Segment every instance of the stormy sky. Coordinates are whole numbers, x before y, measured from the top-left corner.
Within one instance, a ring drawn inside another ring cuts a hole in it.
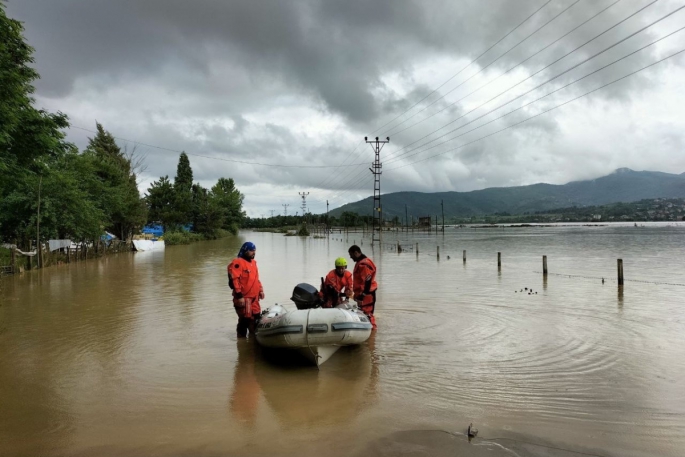
[[[35,49],[35,66],[41,75],[35,94],[37,107],[69,114],[72,125],[67,138],[83,149],[97,121],[119,139],[119,144],[144,156],[147,168],[140,178],[140,193],[162,175],[174,176],[180,150],[188,152],[195,180],[210,188],[219,177],[232,177],[245,195],[245,208],[252,218],[284,212],[301,212],[299,192],[308,192],[307,205],[313,213],[325,212],[327,199],[332,208],[373,194],[372,150],[363,137],[391,137],[381,153],[383,193],[405,190],[429,192],[454,190],[461,191],[544,182],[559,184],[602,176],[618,168],[685,173],[685,51],[685,11],[685,1],[655,0],[343,0],[201,0],[7,0],[7,15],[24,22],[26,39]]]

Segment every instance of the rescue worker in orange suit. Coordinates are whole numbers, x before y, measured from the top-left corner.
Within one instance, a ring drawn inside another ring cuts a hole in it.
[[[344,300],[352,297],[353,293],[353,284],[352,273],[347,270],[347,259],[340,257],[335,260],[335,268],[331,270],[322,282],[321,294],[324,302],[322,307],[327,308],[331,308],[341,304]]]
[[[376,267],[372,260],[363,254],[358,245],[352,245],[348,251],[350,256],[355,262],[355,266],[353,272],[353,290],[354,298],[357,302],[360,308],[369,318],[374,330],[377,330],[374,314],[376,299],[377,282],[376,281]]]
[[[256,252],[256,247],[254,243],[250,242],[246,242],[242,246],[237,256],[227,267],[229,286],[232,290],[234,308],[238,316],[237,333],[237,337],[246,337],[248,332],[254,335],[256,318],[260,315],[261,311],[259,300],[264,299],[264,294],[262,285],[260,281],[256,260],[254,260]]]

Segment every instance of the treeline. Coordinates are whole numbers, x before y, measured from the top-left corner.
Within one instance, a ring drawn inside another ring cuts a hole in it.
[[[33,83],[40,76],[31,66],[33,49],[24,41],[22,23],[5,16],[4,3],[0,2],[0,241],[13,243],[27,250],[35,240],[70,239],[77,241],[96,241],[107,231],[126,241],[149,221],[161,221],[169,229],[189,225],[204,236],[215,236],[218,230],[227,229],[235,232],[243,218],[242,199],[232,180],[222,178],[210,191],[192,182],[192,171],[186,154],[182,154],[179,163],[179,172],[173,185],[165,176],[151,186],[146,197],[141,197],[136,184],[144,163],[133,150],[123,150],[117,145],[113,136],[97,123],[97,132],[83,152],[66,140],[62,130],[70,126],[64,113],[51,113],[34,108]]]
[[[362,216],[353,212],[344,212],[338,218],[324,214],[315,214],[307,213],[303,216],[297,215],[292,215],[288,216],[280,215],[267,218],[246,218],[242,225],[245,228],[258,229],[265,229],[296,226],[306,223],[318,225],[326,225],[330,227],[361,227],[367,225],[372,225],[373,221],[371,216]]]
[[[542,211],[534,213],[541,215],[558,215],[564,218],[581,221],[590,220],[599,216],[604,220],[654,221],[665,221],[681,219],[685,214],[685,199],[679,198],[659,198],[655,199],[646,199],[634,202],[621,202],[596,206],[559,208],[554,210]]]

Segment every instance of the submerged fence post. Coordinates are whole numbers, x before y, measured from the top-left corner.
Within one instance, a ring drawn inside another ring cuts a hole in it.
[[[416,246],[416,254],[418,258],[419,252],[419,245],[417,241]]]
[[[623,265],[622,259],[617,259],[617,261],[618,285],[622,285],[624,284]]]
[[[544,254],[542,258],[543,266],[543,275],[546,276],[547,276],[548,272],[547,263],[547,256],[545,255]]]
[[[437,246],[437,257],[438,261],[440,257],[440,248],[441,247]]]
[[[463,250],[463,262],[466,263],[466,250]]]
[[[498,252],[497,255],[497,265],[499,269],[501,266],[501,252]]]

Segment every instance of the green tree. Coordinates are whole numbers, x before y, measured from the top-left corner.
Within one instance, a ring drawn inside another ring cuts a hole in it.
[[[147,191],[145,199],[148,211],[148,220],[161,223],[165,231],[175,225],[175,195],[173,185],[169,180],[168,176],[164,176],[158,181],[153,182]]]
[[[222,227],[223,219],[223,212],[216,197],[210,192],[199,184],[193,184],[192,189],[193,215],[192,220],[194,232],[202,234],[209,238],[215,238],[218,234],[218,230]]]
[[[123,239],[130,237],[134,231],[139,230],[145,223],[147,218],[146,209],[137,189],[136,176],[131,164],[131,158],[126,156],[118,146],[113,136],[102,127],[101,123],[96,123],[97,134],[89,140],[88,146],[84,152],[84,156],[89,160],[98,179],[91,191],[93,196],[97,198],[100,207],[106,216],[105,224],[107,229]]]
[[[346,211],[345,210],[340,217],[340,222],[344,227],[356,226],[360,219],[359,215],[358,214],[353,212]]]
[[[244,197],[235,186],[235,181],[231,178],[220,178],[216,184],[212,187],[211,192],[216,200],[223,213],[223,228],[235,234],[237,233],[238,229],[245,219],[246,216],[242,206]]]
[[[53,114],[33,107],[34,100],[31,95],[35,91],[32,82],[39,77],[37,72],[29,66],[33,61],[33,49],[25,42],[21,23],[6,16],[4,3],[0,2],[0,172],[2,176],[0,180],[0,237],[7,239],[26,240],[33,232],[30,218],[38,201],[29,195],[44,179],[47,185],[50,178],[61,171],[62,159],[73,150],[73,146],[65,141],[61,129],[68,127],[67,117],[61,113]],[[53,198],[53,194],[45,198]]]
[[[175,223],[179,225],[184,225],[192,221],[193,213],[193,197],[192,193],[193,179],[193,174],[187,154],[181,153],[177,167],[177,173],[174,181],[175,205],[174,203],[175,215]]]

